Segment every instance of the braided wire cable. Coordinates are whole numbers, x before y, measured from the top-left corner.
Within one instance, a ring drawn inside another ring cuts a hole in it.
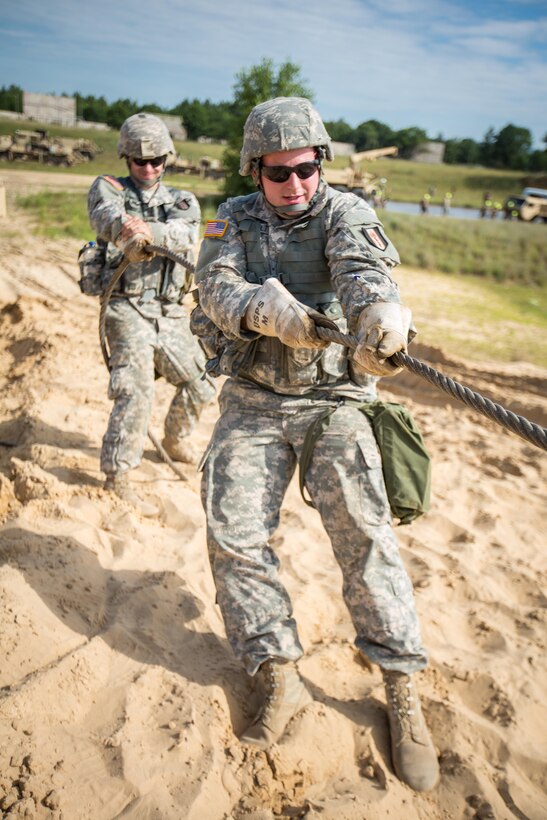
[[[527,419],[510,411],[478,393],[446,376],[428,365],[402,352],[397,352],[391,358],[396,365],[410,370],[473,409],[543,450],[547,450],[547,429],[531,422]],[[357,337],[322,327],[317,327],[317,333],[324,340],[343,345],[353,350],[357,347]]]

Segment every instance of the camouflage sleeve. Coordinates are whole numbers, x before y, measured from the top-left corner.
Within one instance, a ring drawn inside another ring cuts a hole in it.
[[[199,255],[196,269],[195,280],[198,286],[199,302],[203,310],[228,338],[237,338],[250,339],[255,338],[257,334],[241,329],[241,320],[254,293],[259,286],[246,283],[247,261],[245,247],[238,227],[232,216],[229,201],[219,207],[216,218],[218,227],[216,231],[206,229]],[[216,232],[216,236],[208,235]]]
[[[201,214],[199,203],[197,199],[191,192],[175,189],[170,189],[174,196],[174,202],[170,208],[165,222],[150,223],[155,244],[161,245],[175,252],[180,252],[193,250],[199,240],[199,230]]]
[[[121,230],[123,219],[125,215],[124,196],[124,188],[115,177],[101,176],[93,182],[88,195],[88,214],[90,223],[97,236],[108,242],[114,242]]]
[[[349,206],[339,199],[334,201],[332,225],[330,229],[326,247],[326,254],[329,261],[332,277],[351,333],[355,330],[357,320],[363,308],[376,301],[400,302],[399,287],[390,272],[400,261],[397,251],[387,236],[383,227],[374,210],[364,202],[356,198]]]

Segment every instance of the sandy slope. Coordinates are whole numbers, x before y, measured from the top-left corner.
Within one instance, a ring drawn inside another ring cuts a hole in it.
[[[353,633],[340,593],[340,575],[316,513],[303,505],[295,485],[289,490],[276,543],[306,652],[300,669],[316,699],[269,753],[246,751],[235,738],[252,713],[251,686],[227,647],[206,557],[198,475],[189,469],[187,482],[178,481],[149,447],[136,477],[142,493],[162,507],[158,520],[147,520],[103,490],[97,456],[109,409],[106,374],[97,342],[97,302],[78,293],[75,242],[43,241],[3,224],[0,269],[0,358],[3,384],[0,399],[0,687],[0,808],[3,816],[103,820],[120,817],[219,820],[281,816],[338,820],[487,817],[539,820],[547,816],[547,735],[545,627],[545,456],[541,451],[407,375],[387,385],[412,408],[434,458],[433,504],[430,514],[398,532],[405,561],[412,576],[431,664],[420,680],[427,714],[441,757],[442,779],[437,791],[417,796],[395,779],[390,765],[383,693],[378,669],[367,669],[352,647]],[[530,367],[490,368],[442,358],[438,351],[415,348],[415,354],[545,426],[545,372]],[[202,418],[195,440],[204,448],[217,416],[215,403]],[[159,382],[154,423],[157,433],[171,388]]]

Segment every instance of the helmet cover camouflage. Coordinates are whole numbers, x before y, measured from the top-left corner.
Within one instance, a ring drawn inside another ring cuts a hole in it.
[[[149,159],[170,154],[173,158],[176,154],[173,142],[166,125],[158,116],[141,112],[127,118],[121,126],[118,144],[118,157]]]
[[[306,98],[296,97],[278,97],[259,104],[253,108],[247,118],[244,128],[243,144],[240,156],[240,175],[245,176],[251,174],[251,161],[269,153],[308,147],[324,147],[327,161],[334,157],[330,138],[317,111]]]

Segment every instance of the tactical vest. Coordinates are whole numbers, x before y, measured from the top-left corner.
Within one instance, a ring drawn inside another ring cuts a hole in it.
[[[287,230],[287,243],[277,256],[264,254],[263,248],[267,242],[260,243],[261,234],[267,239],[269,225],[249,216],[240,205],[232,214],[241,232],[247,255],[247,282],[261,284],[270,277],[275,277],[301,302],[323,313],[335,322],[343,333],[347,330],[347,324],[334,289],[325,252],[327,207],[317,215]],[[294,349],[283,344],[278,338],[259,335],[254,341],[237,340],[226,344],[218,361],[220,372],[227,375],[237,375],[251,380],[278,392],[299,394],[315,387],[332,385],[348,379],[347,349],[334,343],[325,349]]]
[[[162,256],[154,256],[152,259],[130,264],[125,271],[113,294],[130,297],[141,296],[146,293],[152,298],[159,298],[163,301],[177,303],[181,301],[186,291],[188,272],[184,267]],[[128,178],[117,178],[124,187],[124,207],[127,214],[136,216],[146,222],[153,223],[157,222],[166,223],[169,212],[168,206],[162,204],[158,206],[150,206],[143,202]],[[123,260],[123,253],[112,243],[105,243],[102,239],[96,240],[100,246],[105,246],[106,262],[103,274],[103,288],[107,287],[113,272]]]

